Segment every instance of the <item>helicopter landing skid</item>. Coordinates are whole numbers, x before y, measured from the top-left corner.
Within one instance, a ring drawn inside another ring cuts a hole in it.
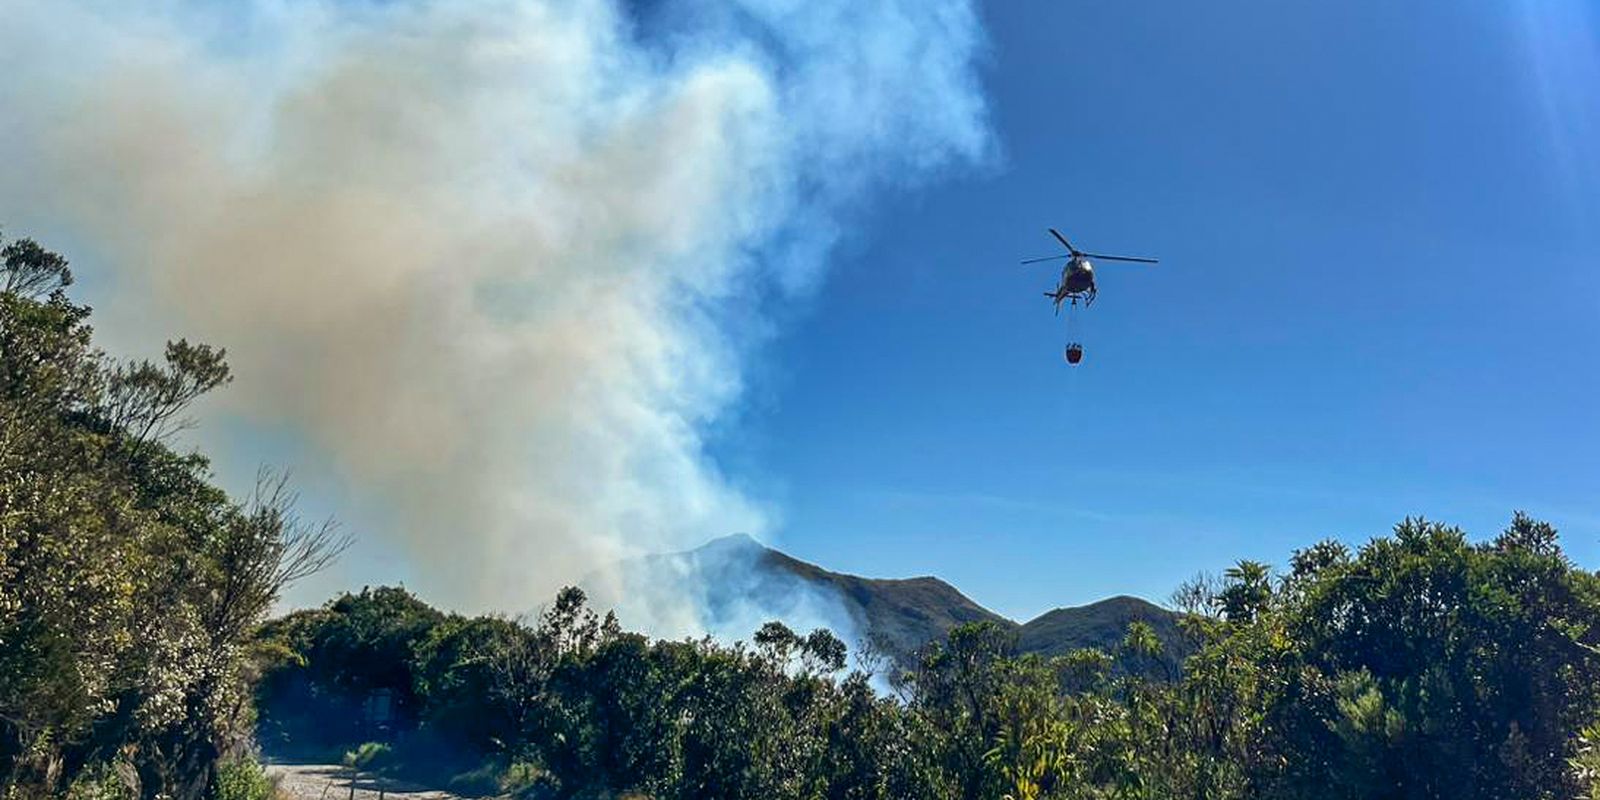
[[[1056,313],[1060,313],[1063,303],[1068,303],[1070,307],[1077,307],[1081,299],[1085,308],[1089,307],[1093,302],[1096,296],[1092,293],[1077,293],[1062,295],[1046,291],[1043,295],[1054,300]]]

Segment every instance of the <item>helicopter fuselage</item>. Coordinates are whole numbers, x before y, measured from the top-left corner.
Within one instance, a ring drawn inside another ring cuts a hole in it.
[[[1082,294],[1092,292],[1095,288],[1095,282],[1093,266],[1089,259],[1081,256],[1072,257],[1063,269],[1059,286],[1059,290],[1063,290],[1067,294]]]
[[[1074,256],[1063,269],[1059,284],[1053,292],[1045,292],[1046,297],[1051,297],[1058,315],[1064,303],[1070,301],[1075,307],[1079,300],[1084,301],[1085,306],[1092,304],[1097,294],[1093,266],[1087,258],[1080,256]]]

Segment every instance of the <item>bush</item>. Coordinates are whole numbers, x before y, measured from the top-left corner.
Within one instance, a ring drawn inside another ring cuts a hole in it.
[[[68,800],[135,800],[135,794],[120,778],[110,765],[102,763],[89,768],[74,781],[68,789],[66,796]]]
[[[262,765],[250,758],[241,758],[224,762],[219,765],[213,792],[213,800],[273,800],[278,797],[276,781],[267,775]]]
[[[473,769],[455,775],[448,780],[447,786],[452,792],[469,797],[485,797],[501,794],[501,778],[503,767],[501,762],[490,760]]]
[[[514,798],[534,798],[555,794],[555,784],[550,774],[537,766],[528,762],[514,761],[507,767],[499,781],[499,791]]]
[[[388,744],[376,742],[367,742],[362,744],[355,750],[346,752],[342,762],[346,766],[365,771],[382,772],[393,768],[396,763],[393,748]]]

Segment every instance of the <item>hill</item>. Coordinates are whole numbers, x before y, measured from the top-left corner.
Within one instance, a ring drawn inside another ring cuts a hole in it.
[[[620,567],[631,585],[658,585],[671,580],[693,588],[702,607],[718,618],[738,618],[733,610],[753,607],[781,611],[800,603],[795,598],[810,594],[844,611],[859,634],[892,656],[902,659],[961,624],[988,621],[1016,635],[1019,651],[1056,655],[1084,647],[1109,648],[1122,640],[1129,622],[1142,621],[1150,624],[1169,652],[1182,652],[1175,614],[1140,598],[1121,596],[1078,607],[1057,608],[1021,625],[976,603],[947,582],[931,576],[898,579],[870,578],[832,571],[768,547],[747,536],[738,534],[721,538],[693,550],[638,559]]]
[[[1177,626],[1177,617],[1174,613],[1142,599],[1129,596],[1117,596],[1083,606],[1054,609],[1022,625],[1019,630],[1018,649],[1024,652],[1035,652],[1047,655],[1059,655],[1076,648],[1089,647],[1109,648],[1122,640],[1130,623],[1136,621],[1149,624],[1162,644],[1164,652],[1173,653],[1183,652],[1182,636]]]
[[[895,656],[910,653],[930,641],[942,638],[953,628],[964,623],[990,621],[1009,629],[1017,627],[1015,623],[977,604],[948,583],[931,576],[902,579],[874,579],[830,571],[748,540],[761,550],[757,563],[761,569],[779,571],[831,592],[845,605],[862,629],[878,645]]]

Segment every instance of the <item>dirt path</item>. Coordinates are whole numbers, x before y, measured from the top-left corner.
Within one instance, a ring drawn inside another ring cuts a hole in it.
[[[366,773],[355,775],[353,795],[351,783],[352,772],[342,766],[301,764],[272,764],[267,767],[267,774],[278,781],[281,796],[286,800],[372,800],[393,798],[397,800],[461,800],[458,796],[441,791],[428,789],[404,782],[378,778]]]

